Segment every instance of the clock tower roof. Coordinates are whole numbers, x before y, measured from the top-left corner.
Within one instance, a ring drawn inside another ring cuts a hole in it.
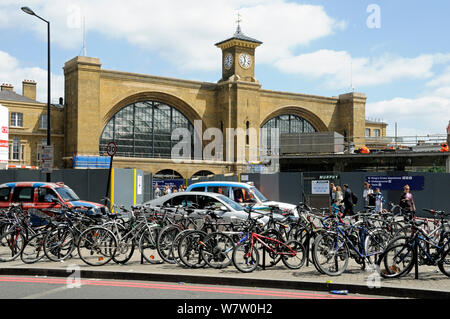
[[[247,36],[243,34],[239,25],[238,26],[236,31],[232,37],[217,43],[215,45],[221,48],[230,42],[241,41],[250,42],[252,43],[254,47],[256,47],[263,43],[263,42]]]

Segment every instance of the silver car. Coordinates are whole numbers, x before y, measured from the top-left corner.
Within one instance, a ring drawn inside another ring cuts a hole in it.
[[[244,207],[243,207],[229,198],[221,194],[200,192],[176,192],[152,200],[144,203],[143,206],[156,207],[176,207],[180,206],[194,209],[194,217],[196,212],[203,211],[209,207],[214,207],[217,215],[221,218],[228,220],[235,218],[242,220],[246,220],[248,217],[248,213],[244,211]],[[255,212],[251,214],[252,218],[258,218],[264,224],[268,223],[269,218],[265,216],[261,218],[261,213]]]

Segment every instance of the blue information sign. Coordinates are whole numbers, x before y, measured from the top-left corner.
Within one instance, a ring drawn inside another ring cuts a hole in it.
[[[404,185],[409,185],[411,191],[420,191],[424,189],[424,176],[367,176],[366,181],[370,184],[372,189],[379,188],[382,190],[403,190]]]

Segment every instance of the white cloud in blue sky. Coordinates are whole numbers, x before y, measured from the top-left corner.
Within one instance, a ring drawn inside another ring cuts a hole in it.
[[[430,4],[416,0],[343,1],[331,0],[292,1],[282,0],[236,0],[220,1],[198,0],[189,1],[173,0],[166,1],[114,0],[29,0],[22,3],[15,0],[1,0],[0,5],[0,82],[12,83],[18,88],[23,79],[32,79],[38,82],[38,98],[45,101],[46,55],[46,27],[41,21],[22,12],[20,6],[29,6],[43,17],[51,21],[52,33],[52,48],[53,98],[64,95],[62,67],[66,61],[81,53],[82,39],[82,16],[86,23],[87,54],[101,59],[104,68],[109,69],[213,82],[220,78],[221,53],[213,44],[231,36],[235,30],[238,10],[242,17],[241,27],[245,34],[263,42],[256,52],[256,77],[266,89],[330,96],[345,93],[352,89],[366,94],[368,98],[366,113],[368,117],[382,118],[392,127],[395,122],[399,123],[399,133],[443,133],[450,118],[450,43],[445,40],[450,26],[445,13],[450,11],[450,4],[445,1],[437,1]],[[371,4],[377,4],[381,11],[381,25],[379,29],[371,29],[365,24],[369,14],[366,8]]]

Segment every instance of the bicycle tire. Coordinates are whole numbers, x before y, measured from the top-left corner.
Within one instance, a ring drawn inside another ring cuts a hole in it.
[[[441,272],[447,276],[450,277],[450,247],[448,244],[447,245],[448,248],[444,251],[443,251],[440,259],[438,263],[438,267]]]
[[[204,267],[206,263],[202,257],[201,251],[204,247],[203,242],[204,237],[207,235],[206,232],[199,230],[190,230],[192,231],[187,231],[184,235],[180,237],[177,247],[179,260],[186,266],[193,269],[200,268]]]
[[[44,252],[47,258],[52,261],[62,261],[70,257],[72,252],[75,248],[75,235],[71,229],[67,227],[57,227],[57,228],[47,233],[44,239]]]
[[[39,233],[34,235],[26,242],[24,247],[20,255],[22,262],[26,264],[30,264],[35,263],[39,261],[45,256],[44,247],[44,243],[45,233]]]
[[[19,229],[10,230],[3,233],[0,237],[0,262],[7,262],[12,261],[19,257],[24,247],[25,243],[25,237]]]
[[[296,270],[301,268],[304,265],[306,257],[306,250],[303,245],[300,241],[293,240],[288,242],[285,244],[291,248],[287,249],[287,247],[283,246],[282,247],[281,251],[286,254],[281,255],[281,259],[283,263],[287,268]],[[289,255],[286,253],[290,253],[290,249],[292,249],[296,253],[293,255]]]
[[[216,269],[220,269],[228,267],[232,262],[232,255],[234,248],[236,245],[234,240],[230,236],[225,234],[221,232],[214,232],[209,234],[204,238],[203,243],[204,247],[201,251],[202,257],[206,264],[210,267]]]
[[[334,232],[327,232],[319,235],[316,239],[313,251],[315,263],[323,273],[332,276],[337,276],[342,274],[346,269],[348,265],[350,255],[348,247],[344,239],[338,234]]]
[[[145,229],[141,235],[139,242],[139,250],[143,258],[148,262],[152,264],[159,264],[164,262],[160,257],[157,251],[157,239],[160,232],[162,228],[158,226],[150,226]]]
[[[113,232],[103,227],[92,227],[87,229],[80,235],[77,246],[80,259],[87,264],[93,266],[101,266],[107,264],[114,256],[117,250],[117,239]]]
[[[157,251],[161,259],[170,264],[175,264],[176,262],[173,256],[172,244],[176,236],[181,230],[178,226],[170,225],[163,228],[158,236],[157,243]]]
[[[369,233],[365,239],[364,244],[364,250],[366,257],[370,264],[376,264],[379,257],[385,250],[389,241],[390,236],[388,232],[382,229],[376,229],[369,232]]]
[[[251,253],[249,253],[250,246],[251,244],[249,240],[246,240],[241,242],[236,245],[233,251],[232,257],[232,261],[235,268],[244,273],[249,273],[253,271],[258,267],[259,261],[259,254],[258,250],[252,246]]]
[[[412,246],[408,243],[397,243],[399,244],[389,245],[385,252],[381,255],[378,263],[380,275],[384,278],[398,278],[409,273],[412,269],[414,265],[415,255],[415,251]]]

